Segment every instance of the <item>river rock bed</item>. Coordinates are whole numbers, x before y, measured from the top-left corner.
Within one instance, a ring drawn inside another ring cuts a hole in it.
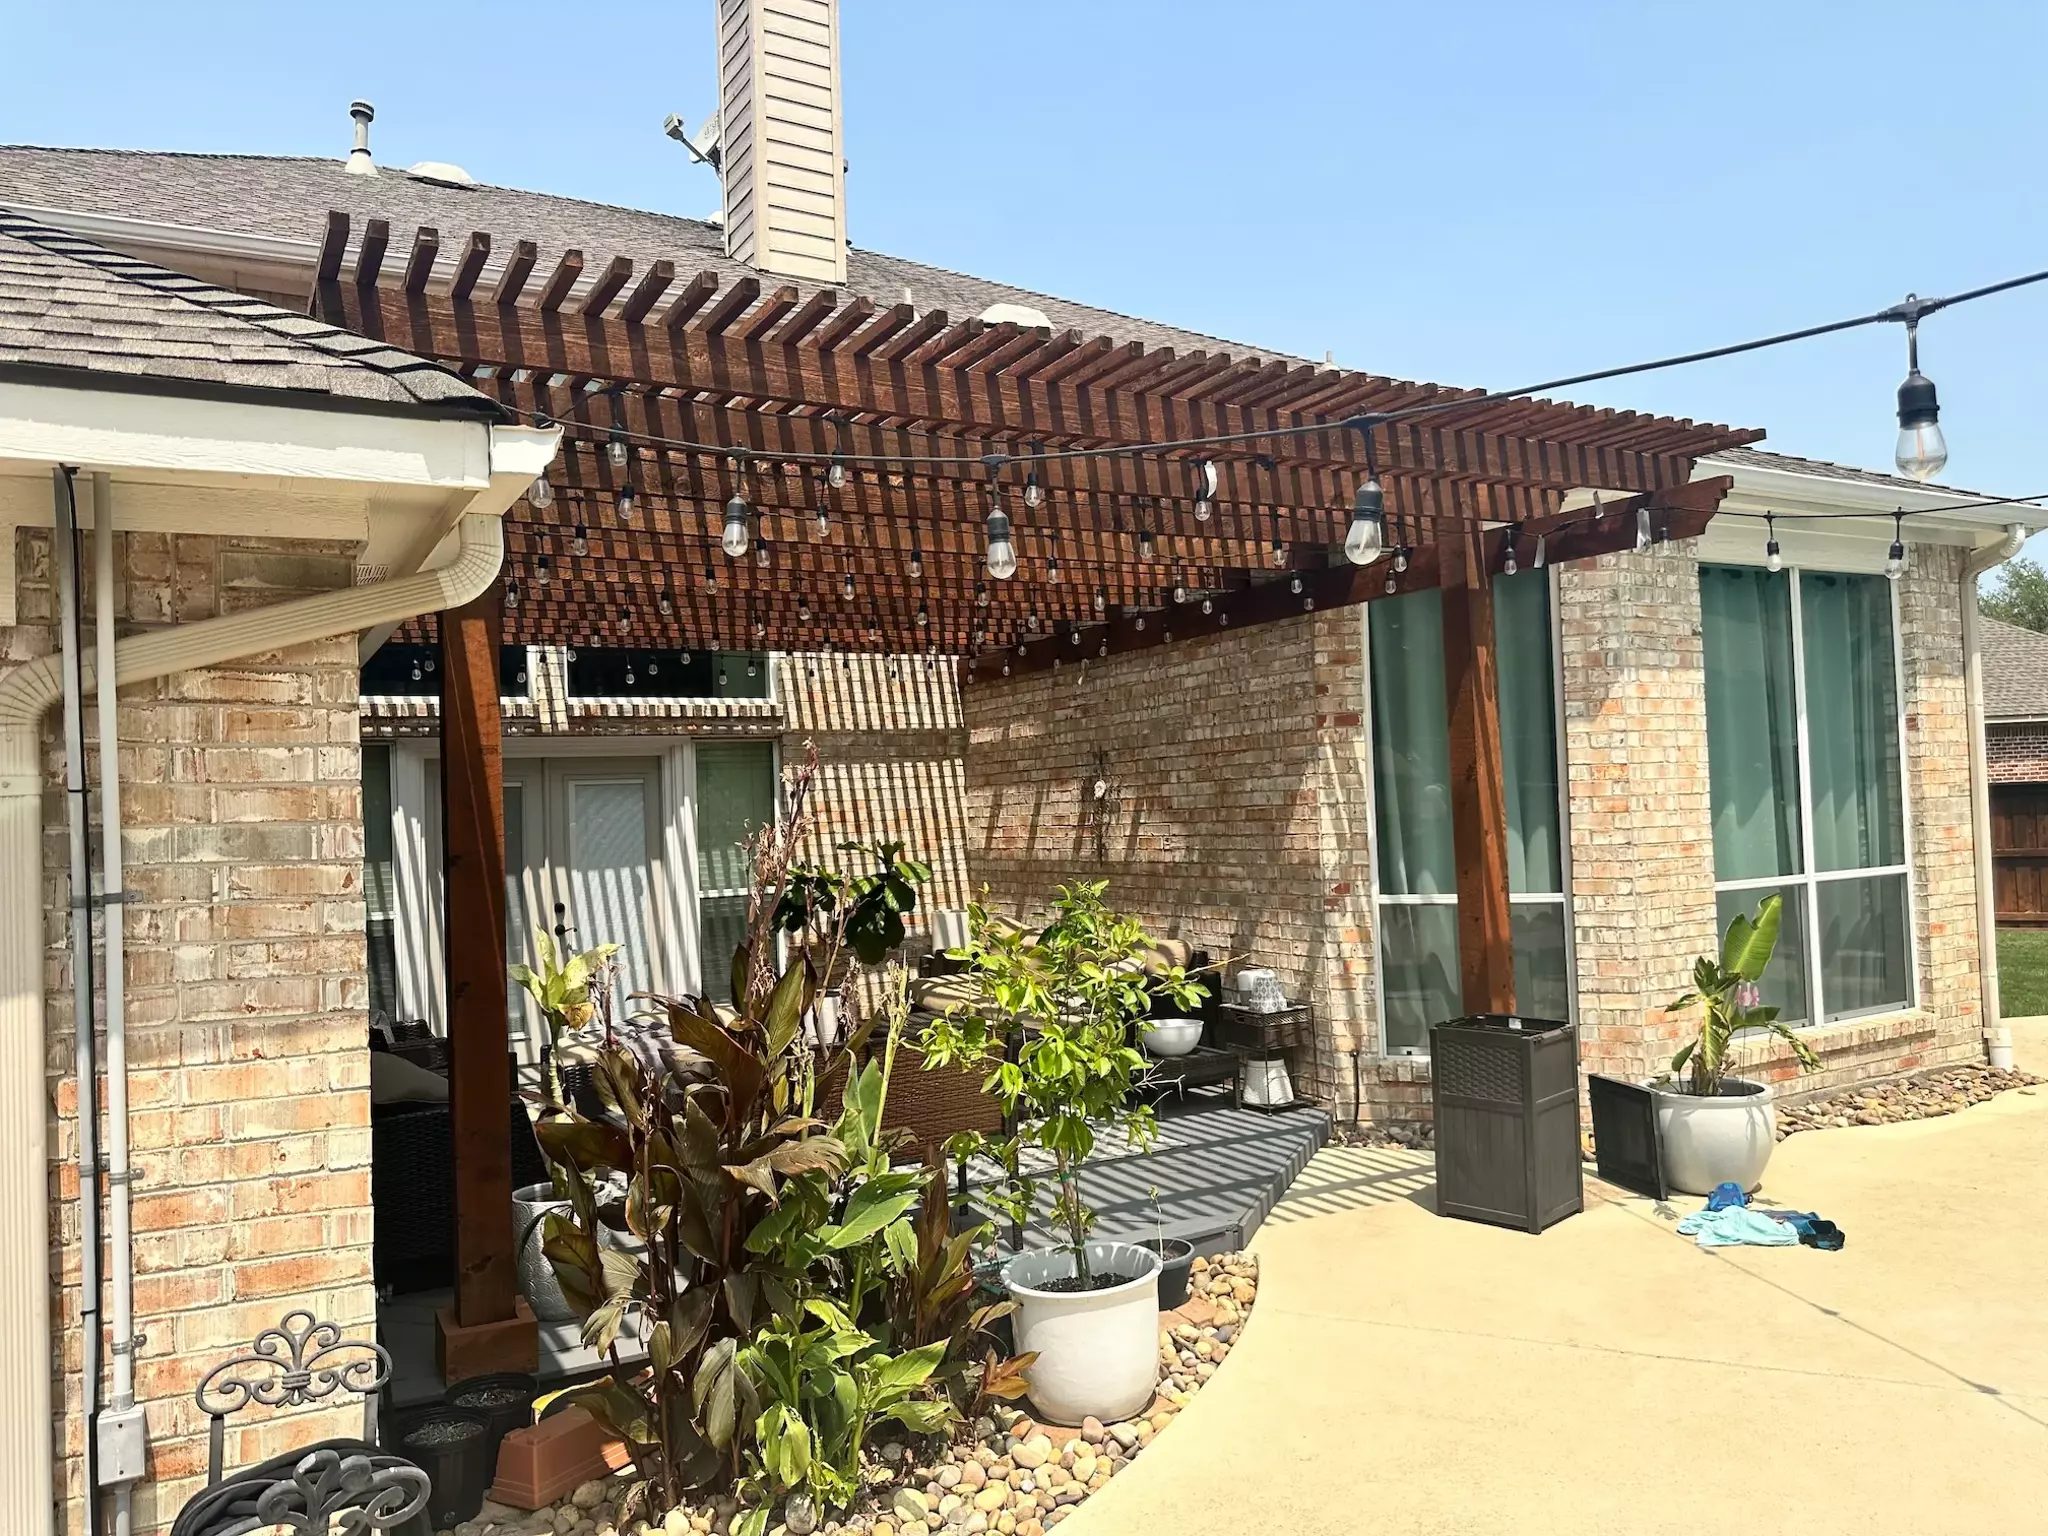
[[[1819,1099],[1777,1107],[1778,1139],[1807,1130],[1883,1124],[1945,1116],[2010,1090],[2032,1092],[2045,1080],[2024,1072],[1967,1064],[1921,1072],[1904,1078],[1848,1089]]]
[[[769,1525],[770,1536],[1044,1536],[1145,1450],[1227,1359],[1257,1297],[1257,1262],[1246,1253],[1194,1259],[1188,1301],[1159,1317],[1159,1391],[1146,1413],[1107,1425],[1091,1419],[1076,1429],[1037,1424],[1027,1413],[1005,1406],[960,1428],[954,1441],[875,1438],[865,1473],[866,1491],[852,1509],[836,1517],[822,1515],[800,1496],[786,1501]],[[730,1496],[684,1505],[655,1522],[637,1518],[618,1524],[617,1504],[631,1473],[583,1484],[559,1504],[528,1512],[486,1503],[477,1517],[440,1536],[728,1536],[741,1506]]]

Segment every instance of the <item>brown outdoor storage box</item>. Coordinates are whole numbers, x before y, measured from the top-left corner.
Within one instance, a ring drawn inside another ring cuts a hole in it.
[[[1474,1015],[1432,1026],[1431,1039],[1438,1213],[1537,1232],[1584,1208],[1579,1141],[1577,1036],[1572,1024],[1506,1015]]]

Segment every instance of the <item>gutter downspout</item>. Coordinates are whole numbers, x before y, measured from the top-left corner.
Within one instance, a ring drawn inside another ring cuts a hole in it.
[[[51,1441],[47,1154],[44,1044],[41,720],[62,692],[60,663],[47,655],[0,678],[0,1234],[0,1401],[9,1405],[0,1419],[0,1529],[29,1533],[50,1530],[53,1514],[53,1449]],[[480,492],[471,505],[491,509],[463,516],[455,559],[437,569],[128,638],[115,645],[115,686],[222,663],[240,657],[467,604],[488,589],[500,570],[505,547],[500,518],[519,490],[495,486]]]
[[[1977,582],[1983,573],[2017,555],[2028,535],[2024,525],[2013,523],[1996,543],[1971,552],[1963,562],[1960,591],[1968,725],[1970,736],[1970,785],[1983,1039],[1989,1066],[2007,1071],[2013,1067],[2011,1033],[2003,1023],[1999,979],[1985,715],[1980,643],[1981,627],[1977,604]]]

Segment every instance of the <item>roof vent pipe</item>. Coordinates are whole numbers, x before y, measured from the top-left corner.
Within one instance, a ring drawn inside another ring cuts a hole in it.
[[[349,111],[355,125],[355,140],[344,167],[349,174],[377,176],[377,169],[372,157],[369,145],[369,127],[374,118],[374,107],[366,101],[358,100],[351,103]]]

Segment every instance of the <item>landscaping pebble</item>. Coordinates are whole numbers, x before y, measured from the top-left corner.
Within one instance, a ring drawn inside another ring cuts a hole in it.
[[[786,1499],[769,1524],[769,1536],[1047,1536],[1157,1437],[1227,1357],[1256,1298],[1257,1267],[1250,1255],[1236,1254],[1193,1260],[1188,1302],[1160,1318],[1158,1395],[1145,1411],[1124,1422],[1085,1420],[1079,1429],[1041,1424],[1006,1404],[964,1426],[955,1440],[887,1441],[875,1446],[854,1505],[833,1519],[802,1495]],[[686,1504],[651,1522],[643,1515],[621,1522],[617,1505],[632,1477],[630,1472],[582,1484],[558,1505],[527,1513],[486,1502],[476,1518],[438,1536],[729,1536],[740,1506],[730,1495]]]
[[[2009,1090],[2032,1091],[2045,1080],[2024,1072],[1968,1064],[1927,1071],[1883,1083],[1864,1085],[1807,1102],[1777,1107],[1778,1139],[1807,1130],[1881,1124],[1945,1116]]]
[[[1334,1127],[1331,1138],[1336,1144],[1349,1147],[1380,1148],[1399,1148],[1409,1150],[1429,1150],[1433,1148],[1433,1127],[1425,1124],[1355,1125]]]

